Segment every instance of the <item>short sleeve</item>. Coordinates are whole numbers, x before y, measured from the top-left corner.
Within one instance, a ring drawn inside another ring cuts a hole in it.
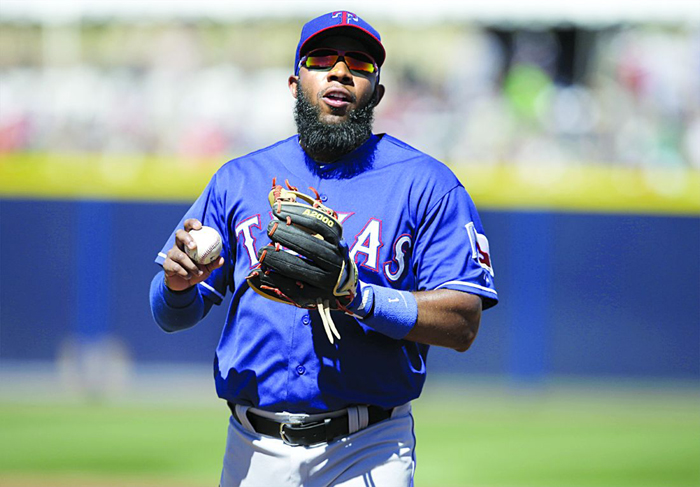
[[[225,260],[224,266],[212,272],[208,279],[198,284],[202,296],[212,301],[216,304],[220,304],[224,298],[228,284],[228,278],[229,272],[232,267],[232,260],[233,256],[231,251],[229,234],[226,223],[226,210],[222,196],[217,189],[217,176],[215,175],[202,193],[185,214],[173,231],[154,261],[161,266],[167,257],[167,253],[175,243],[175,234],[177,230],[184,227],[185,219],[196,218],[204,225],[216,229],[222,237],[222,255]]]
[[[483,298],[484,309],[494,306],[499,300],[494,284],[494,275],[488,240],[485,234],[476,208],[466,190],[460,185],[450,191],[429,209],[417,232],[414,261],[418,290],[451,289],[478,295]]]

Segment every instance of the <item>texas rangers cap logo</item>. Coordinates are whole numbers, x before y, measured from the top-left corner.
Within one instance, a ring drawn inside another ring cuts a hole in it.
[[[341,23],[346,24],[350,23],[352,21],[359,22],[359,18],[356,14],[346,11],[336,11],[331,13],[331,17],[335,19],[336,18],[341,17]]]

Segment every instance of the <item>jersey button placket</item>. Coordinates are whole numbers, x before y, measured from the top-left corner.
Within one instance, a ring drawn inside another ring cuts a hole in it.
[[[306,371],[305,367],[303,365],[299,365],[296,367],[296,371],[299,376],[303,375]]]
[[[311,321],[309,315],[304,315],[302,318],[302,324],[305,325],[309,325]]]

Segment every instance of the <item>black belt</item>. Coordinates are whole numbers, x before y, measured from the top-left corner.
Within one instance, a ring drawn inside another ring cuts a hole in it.
[[[340,416],[319,421],[295,423],[284,423],[269,419],[247,410],[246,416],[255,431],[260,434],[281,439],[288,444],[296,446],[309,446],[330,441],[349,435],[349,420],[347,412]],[[391,417],[393,409],[386,410],[376,406],[368,406],[368,426],[375,424]],[[235,408],[235,404],[228,402],[234,418],[241,423]]]

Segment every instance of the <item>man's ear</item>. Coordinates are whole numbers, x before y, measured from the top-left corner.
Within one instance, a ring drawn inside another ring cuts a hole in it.
[[[288,79],[288,86],[293,97],[296,99],[298,90],[299,78],[298,76],[290,76]]]
[[[382,99],[385,93],[385,86],[381,84],[380,84],[376,86],[374,96],[375,100],[374,101],[374,106],[378,105]]]

